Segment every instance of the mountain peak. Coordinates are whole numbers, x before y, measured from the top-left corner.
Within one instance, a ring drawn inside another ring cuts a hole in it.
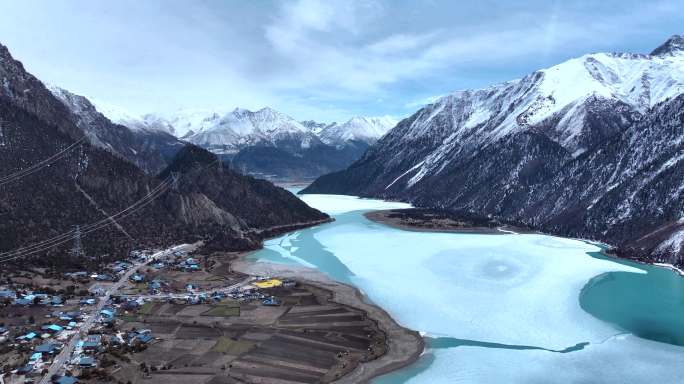
[[[371,144],[375,142],[387,132],[396,125],[397,121],[388,116],[376,117],[355,116],[351,118],[346,122],[342,124],[332,124],[320,129],[320,135],[324,143],[338,145],[351,140],[358,141],[362,141]]]
[[[673,54],[678,53],[684,51],[684,35],[673,35],[666,41],[650,53],[653,56],[659,55],[658,56],[669,54]]]
[[[244,108],[236,107],[232,112],[233,114],[238,115],[242,115],[250,113],[253,113],[249,110]]]
[[[11,57],[9,50],[6,46],[0,43],[0,58]]]
[[[268,107],[264,107],[257,111],[257,112],[268,113],[276,114],[280,114],[280,112],[278,112],[272,108],[267,106]]]
[[[206,169],[216,163],[218,168],[222,165],[216,155],[200,147],[193,145],[186,145],[177,153],[169,166],[164,171],[159,174],[159,177],[166,178],[172,172],[186,173],[192,170],[199,169]]]

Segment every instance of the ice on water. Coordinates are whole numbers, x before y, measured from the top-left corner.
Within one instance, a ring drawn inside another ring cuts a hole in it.
[[[630,267],[590,257],[585,253],[599,250],[593,245],[541,235],[489,235],[434,233],[401,231],[379,226],[370,228],[362,224],[346,224],[319,231],[314,236],[319,243],[343,262],[355,275],[353,282],[406,326],[432,334],[497,343],[530,345],[551,349],[563,349],[581,342],[597,342],[615,334],[616,330],[591,316],[580,308],[578,297],[583,286],[593,277],[608,271],[640,271]]]
[[[494,382],[546,383],[555,382],[644,382],[649,371],[676,365],[684,356],[682,348],[636,338],[593,317],[581,309],[578,296],[586,283],[595,276],[611,271],[644,272],[639,269],[589,256],[586,252],[599,251],[598,246],[580,241],[536,234],[512,235],[453,234],[403,231],[369,222],[359,213],[349,220],[350,211],[401,207],[401,204],[339,196],[304,195],[305,202],[339,217],[337,222],[308,230],[307,242],[297,240],[301,233],[270,240],[265,247],[295,262],[303,252],[331,254],[352,272],[351,281],[405,326],[431,335],[493,343],[530,346],[560,350],[582,343],[591,343],[582,350],[564,354],[540,350],[518,350],[463,346],[434,350],[435,361],[407,381],[412,383],[469,382],[483,383]],[[663,382],[674,382],[671,370],[663,369],[658,374]],[[635,372],[630,361],[644,362]],[[325,273],[325,265],[318,265]]]
[[[464,347],[434,350],[429,352],[434,354],[434,358],[428,368],[419,372],[405,372],[379,379],[378,384],[398,383],[417,384],[490,383],[560,384],[575,383],[630,384],[656,383],[669,384],[681,383],[681,373],[679,369],[683,356],[681,347],[640,339],[632,335],[624,335],[609,339],[602,343],[591,344],[580,351],[562,354],[538,350],[511,350],[490,348]],[[559,327],[558,332],[565,331]]]
[[[311,206],[331,215],[335,215],[353,211],[364,210],[375,210],[390,209],[411,208],[410,204],[398,202],[393,202],[371,199],[364,199],[354,196],[334,195],[306,194],[300,196],[302,200]]]

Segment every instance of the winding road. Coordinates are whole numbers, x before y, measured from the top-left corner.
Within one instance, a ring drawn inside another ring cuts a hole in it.
[[[176,251],[183,250],[193,246],[188,244],[182,244],[158,252],[150,256],[143,262],[134,263],[132,267],[113,284],[106,290],[104,295],[99,298],[99,300],[84,322],[79,328],[79,331],[74,334],[66,345],[54,359],[47,372],[38,383],[41,384],[49,384],[52,376],[59,373],[69,360],[75,347],[82,337],[87,336],[89,331],[96,322],[99,313],[104,307],[113,293],[117,292],[121,287],[127,283],[129,278],[141,268]]]

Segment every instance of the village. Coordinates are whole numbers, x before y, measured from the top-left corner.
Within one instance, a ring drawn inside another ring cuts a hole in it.
[[[291,372],[292,362],[280,365],[269,360],[284,360],[283,351],[293,350],[289,339],[280,340],[278,334],[290,333],[287,338],[295,338],[298,349],[312,349],[301,344],[308,343],[324,357],[319,360],[301,357],[302,362],[313,366],[290,375],[293,382],[317,382],[322,378],[335,378],[364,360],[372,359],[384,353],[384,335],[364,316],[348,308],[330,307],[328,294],[313,287],[303,287],[292,279],[247,276],[230,272],[230,263],[191,255],[193,247],[184,245],[161,251],[132,251],[128,258],[108,264],[99,271],[74,271],[65,273],[58,283],[40,287],[32,280],[4,276],[0,291],[0,383],[15,384],[27,383],[58,384],[107,382],[134,383],[156,377],[178,365],[179,360],[188,360],[184,354],[173,359],[165,358],[180,350],[176,344],[188,344],[186,333],[191,330],[192,338],[204,339],[199,350],[190,349],[203,361],[217,353],[222,355],[211,364],[202,363],[198,373],[192,370],[184,377],[211,377],[212,373],[251,382],[250,377],[281,376],[283,371]],[[312,309],[304,312],[320,322],[305,320],[304,326],[339,328],[331,343],[324,339],[308,342],[306,338],[326,336],[329,332],[305,334],[307,329],[292,336],[292,326],[300,324],[290,318],[304,320],[297,312],[296,306]],[[241,365],[238,361],[261,346],[266,350],[258,356],[264,361]],[[274,326],[287,328],[274,334]],[[315,317],[318,309],[326,317]],[[270,369],[261,369],[258,364],[266,364]],[[183,370],[193,366],[183,362]]]

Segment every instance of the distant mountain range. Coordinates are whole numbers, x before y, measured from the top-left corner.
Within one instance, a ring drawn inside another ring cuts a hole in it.
[[[428,105],[402,121],[368,150],[364,156],[345,170],[320,177],[303,193],[337,193],[405,200],[421,206],[462,210],[522,223],[547,232],[604,241],[619,246],[618,253],[627,256],[684,265],[684,36],[674,36],[649,54],[613,53],[589,54],[528,75],[523,78],[477,90],[459,91]]]
[[[168,131],[157,127],[128,126],[110,121],[106,116],[99,112],[93,104],[86,98],[57,87],[49,86],[50,91],[74,114],[76,124],[87,136],[91,144],[111,152],[132,162],[148,174],[156,174],[168,166],[171,160],[186,144],[179,140]]]
[[[13,262],[62,268],[121,258],[132,248],[168,245],[203,240],[209,249],[241,250],[258,248],[265,234],[326,221],[327,215],[309,207],[290,193],[265,181],[241,175],[222,165],[217,156],[197,146],[180,141],[167,131],[148,127],[129,127],[113,123],[97,111],[87,99],[56,88],[49,90],[12,57],[6,47],[0,44],[0,260],[5,268]],[[81,256],[68,252],[78,232],[83,237],[85,255]]]
[[[342,124],[334,123],[329,124],[310,121],[300,122],[289,116],[268,107],[255,111],[237,108],[226,113],[209,110],[192,109],[180,110],[168,116],[151,114],[135,117],[119,108],[104,104],[98,109],[116,123],[150,135],[155,132],[157,136],[173,135],[184,141],[198,145],[219,155],[236,169],[256,176],[274,179],[295,180],[312,179],[325,173],[343,169],[361,156],[366,149],[397,123],[391,117],[355,117]]]

